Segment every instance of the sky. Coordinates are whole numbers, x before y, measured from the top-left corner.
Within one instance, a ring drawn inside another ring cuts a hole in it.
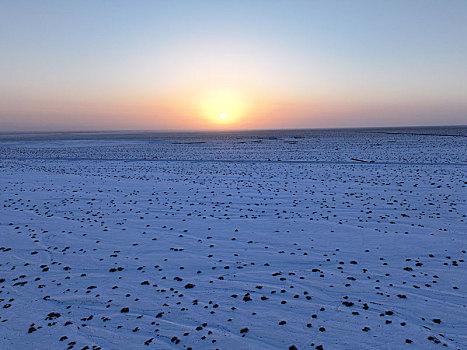
[[[427,125],[466,125],[467,119],[467,1],[444,0],[378,1],[313,1],[256,1],[170,1],[68,0],[46,1],[1,0],[0,5],[0,131],[147,130],[212,130]]]

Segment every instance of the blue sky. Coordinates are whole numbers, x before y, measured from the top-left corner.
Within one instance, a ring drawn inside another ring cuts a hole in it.
[[[459,1],[1,1],[0,10],[0,130],[175,129],[319,127],[399,125],[467,124],[467,2]],[[222,113],[229,115],[228,124],[216,119]]]

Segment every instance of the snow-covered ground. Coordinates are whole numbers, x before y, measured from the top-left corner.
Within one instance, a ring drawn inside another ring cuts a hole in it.
[[[0,349],[184,349],[294,349],[414,349],[467,349],[467,224],[467,128],[444,129],[357,130],[206,134],[123,134],[1,135],[0,149]]]

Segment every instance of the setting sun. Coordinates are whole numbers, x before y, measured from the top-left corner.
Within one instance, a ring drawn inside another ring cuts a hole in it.
[[[199,114],[207,122],[212,125],[217,125],[222,127],[226,127],[229,125],[236,125],[243,119],[244,119],[247,113],[247,102],[245,97],[236,91],[229,89],[214,89],[199,97],[197,101]]]

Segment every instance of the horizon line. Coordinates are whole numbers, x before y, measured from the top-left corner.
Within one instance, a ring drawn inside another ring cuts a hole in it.
[[[227,133],[248,132],[252,132],[256,131],[260,132],[275,131],[294,131],[317,130],[341,130],[364,129],[387,129],[412,128],[459,127],[467,127],[467,124],[450,124],[446,125],[402,125],[380,126],[360,126],[338,127],[328,127],[280,128],[262,129],[258,128],[248,129],[221,129],[217,130],[209,129],[199,129],[195,130],[181,129],[163,129],[159,130],[155,129],[114,129],[88,130],[84,129],[76,130],[53,130],[31,131],[22,130],[8,131],[4,131],[0,130],[0,134],[6,135],[9,134],[64,134],[105,133],[185,133]]]

